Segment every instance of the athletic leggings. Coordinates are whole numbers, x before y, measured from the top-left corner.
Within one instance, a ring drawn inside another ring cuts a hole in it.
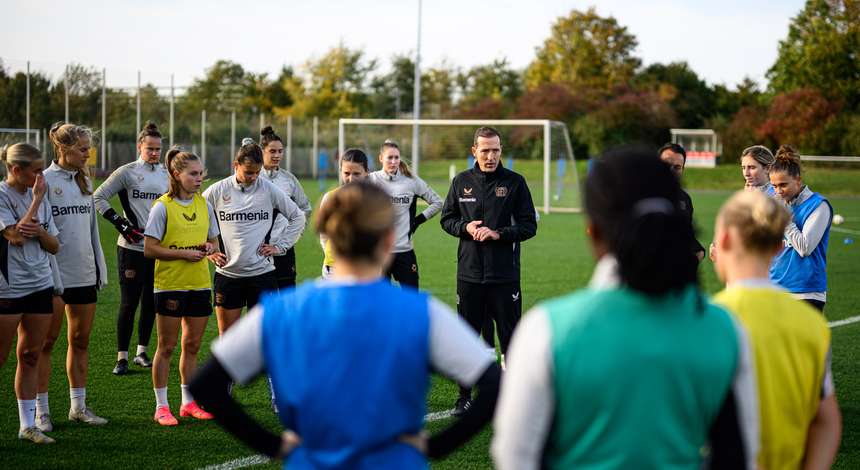
[[[117,351],[128,351],[133,329],[136,310],[139,303],[141,312],[138,323],[138,346],[148,346],[153,328],[155,317],[153,286],[154,278],[154,260],[145,258],[143,253],[117,246],[117,262],[119,273],[120,297],[119,313],[117,320]]]

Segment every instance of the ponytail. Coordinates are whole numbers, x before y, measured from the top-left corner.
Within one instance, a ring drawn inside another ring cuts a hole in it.
[[[182,188],[181,183],[173,172],[181,173],[187,166],[190,161],[200,161],[199,157],[193,153],[180,150],[179,146],[174,146],[167,152],[166,161],[166,167],[168,171],[168,192],[166,193],[168,197],[175,198],[179,195]]]
[[[691,247],[694,234],[692,225],[679,206],[681,189],[678,181],[667,165],[648,149],[627,148],[609,152],[599,159],[589,174],[586,184],[586,212],[599,234],[617,260],[622,283],[634,290],[650,295],[657,296],[684,289],[691,285],[698,285],[698,261]]]
[[[66,123],[61,121],[54,124],[49,131],[48,135],[58,159],[77,145],[81,138],[90,138],[91,144],[95,144],[93,131],[89,128],[85,126]],[[89,195],[93,192],[90,187],[89,174],[89,169],[85,166],[76,172],[74,178],[77,185],[83,195]]]
[[[399,146],[394,140],[390,139],[386,139],[382,145],[380,149],[380,155],[382,155],[386,149],[392,148],[395,149],[400,150]],[[406,162],[401,158],[399,166],[399,170],[401,174],[407,177],[412,178],[413,176],[411,170]]]

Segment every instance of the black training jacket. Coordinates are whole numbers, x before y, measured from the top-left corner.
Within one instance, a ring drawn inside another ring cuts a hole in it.
[[[537,228],[535,209],[529,189],[524,178],[520,175],[499,165],[493,173],[482,173],[476,163],[472,169],[461,172],[453,180],[442,209],[440,222],[444,230],[459,239],[457,276],[460,281],[491,284],[520,281],[520,243],[535,236]],[[481,242],[474,241],[466,230],[467,223],[481,219],[482,225],[499,232],[500,239]]]

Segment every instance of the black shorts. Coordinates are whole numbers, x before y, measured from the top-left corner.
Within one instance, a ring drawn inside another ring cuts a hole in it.
[[[211,289],[204,290],[182,291],[170,291],[158,292],[154,294],[155,300],[156,314],[171,317],[205,317],[210,316],[212,312],[211,301]]]
[[[63,294],[60,295],[65,304],[78,305],[93,304],[97,302],[97,289],[95,285],[90,286],[69,288],[65,288]]]
[[[287,285],[295,285],[296,273],[296,264],[295,249],[291,247],[283,256],[273,256],[278,286]]]
[[[214,279],[214,289],[215,293],[214,306],[228,309],[235,309],[247,306],[250,310],[258,301],[260,296],[263,292],[274,291],[278,289],[276,272],[274,270],[257,276],[242,278],[231,278],[216,272]]]
[[[142,252],[137,251],[118,246],[117,249],[117,262],[119,281],[120,285],[142,283],[153,284],[154,268],[155,260],[146,258]]]
[[[29,314],[53,314],[53,287],[49,287],[18,298],[0,298],[0,315]]]
[[[399,282],[402,288],[408,286],[417,289],[419,284],[419,278],[417,260],[414,249],[406,252],[394,253],[390,265],[385,274],[386,277],[390,277]]]

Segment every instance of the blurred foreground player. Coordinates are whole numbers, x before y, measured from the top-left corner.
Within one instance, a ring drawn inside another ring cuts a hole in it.
[[[418,291],[392,286],[382,275],[395,242],[394,211],[387,193],[369,182],[349,183],[331,194],[319,212],[316,229],[327,234],[338,261],[337,269],[329,280],[309,282],[287,292],[266,296],[249,314],[234,325],[212,346],[213,357],[192,383],[192,393],[229,432],[260,453],[284,459],[284,468],[350,468],[354,469],[405,468],[427,468],[426,457],[443,457],[481,430],[492,416],[501,372],[475,333],[444,304]],[[429,440],[422,431],[431,371],[437,371],[467,386],[478,385],[479,393],[470,411]],[[244,384],[265,372],[272,377],[282,425],[288,430],[280,437],[269,432],[248,416],[225,390],[229,380]]]

